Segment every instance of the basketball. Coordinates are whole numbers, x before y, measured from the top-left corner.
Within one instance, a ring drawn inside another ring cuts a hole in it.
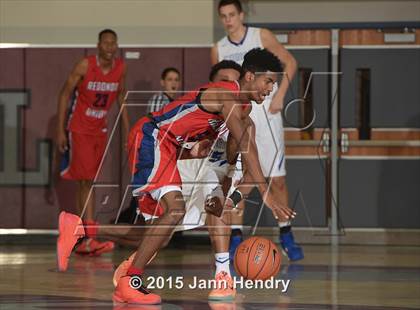
[[[243,241],[238,247],[235,253],[234,260],[234,267],[237,273],[247,279],[254,280],[265,280],[277,274],[280,268],[281,259],[281,255],[276,245],[271,241],[265,238],[255,236]]]

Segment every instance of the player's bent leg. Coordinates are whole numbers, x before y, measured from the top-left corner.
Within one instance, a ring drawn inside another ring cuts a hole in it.
[[[116,242],[121,244],[131,246],[135,244],[136,249],[138,246],[140,241],[144,236],[144,229],[147,227],[144,225],[134,226],[130,225],[118,230],[119,238],[115,239]],[[113,282],[115,288],[118,282],[121,277],[126,275],[128,270],[132,263],[136,253],[135,251],[129,258],[125,260],[118,266],[114,272],[113,277]],[[113,232],[113,228],[109,228],[103,231],[111,238],[117,234]],[[148,262],[147,265],[149,265],[157,255],[157,251]],[[162,248],[166,247],[170,239],[169,237],[167,241],[162,246]],[[123,229],[125,232],[125,236],[121,235]],[[147,225],[151,223],[146,222]]]
[[[296,261],[300,260],[304,258],[303,250],[300,245],[295,242],[294,237],[292,230],[290,221],[280,219],[279,223],[280,231],[279,241],[282,248],[284,254],[288,257],[290,261]],[[279,200],[284,204],[288,205],[288,192],[285,177],[286,176],[272,177],[270,181],[271,186],[275,186],[279,191],[280,195]]]
[[[237,248],[239,245],[243,240],[243,235],[242,231],[243,223],[243,212],[234,212],[231,216],[231,230],[230,243],[229,250],[230,260],[232,261]],[[238,209],[243,210],[244,210],[245,206],[245,202],[241,201],[238,205]]]
[[[146,228],[144,224],[139,225],[118,224],[114,225],[99,227],[98,232],[98,236],[105,239],[114,241],[116,243],[124,245],[132,246],[137,248],[141,239],[144,235]]]
[[[138,304],[157,304],[161,303],[161,297],[152,293],[146,289],[142,282],[142,275],[147,264],[153,256],[161,247],[172,234],[176,226],[183,218],[185,214],[185,205],[181,191],[171,191],[164,194],[159,201],[164,209],[163,215],[146,229],[145,236],[141,241],[132,263],[127,270],[127,274],[119,279],[113,297],[113,301],[120,302]]]
[[[157,252],[172,234],[176,227],[182,220],[185,215],[185,205],[181,191],[170,191],[161,198],[159,202],[164,209],[164,214],[147,227],[145,231],[145,236],[141,241],[138,250],[138,255],[133,263],[139,268],[143,268],[154,254],[156,252]]]

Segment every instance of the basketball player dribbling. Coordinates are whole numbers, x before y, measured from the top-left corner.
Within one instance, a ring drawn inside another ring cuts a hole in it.
[[[215,278],[217,282],[226,281],[226,286],[221,285],[209,292],[208,300],[233,300],[237,291],[233,288],[230,270],[229,248],[230,230],[230,211],[235,213],[235,210],[227,210],[223,214],[223,206],[221,202],[227,194],[231,184],[231,175],[235,168],[236,158],[236,148],[230,147],[227,153],[227,145],[232,139],[228,136],[229,132],[226,127],[220,131],[217,139],[214,143],[207,158],[199,159],[178,160],[177,165],[182,181],[182,193],[186,203],[186,211],[182,222],[176,227],[175,231],[182,231],[192,229],[206,224],[208,229],[215,257]],[[144,227],[137,225],[119,225],[114,227],[98,226],[97,235],[125,245],[137,245],[142,235]],[[241,66],[233,61],[225,60],[213,66],[209,75],[210,82],[231,81],[239,80],[242,70]],[[127,259],[123,261],[114,272],[113,282],[116,286],[120,278],[125,275],[134,258],[134,254]],[[146,224],[152,221],[153,214],[143,213],[142,216],[147,219]],[[244,105],[244,116],[249,115],[251,105]],[[209,207],[210,202],[214,203],[212,212],[205,208],[206,202]],[[138,211],[141,212],[141,204],[147,202],[141,199],[137,204]]]
[[[276,188],[269,189],[258,163],[256,145],[249,137],[248,130],[243,124],[242,106],[252,100],[261,103],[272,90],[274,84],[277,80],[277,72],[282,70],[279,60],[267,50],[255,49],[246,54],[242,68],[243,72],[239,82],[221,82],[204,85],[169,104],[163,109],[139,120],[130,132],[129,145],[135,145],[130,155],[133,166],[133,195],[148,196],[155,204],[141,204],[142,212],[152,214],[159,218],[147,228],[140,243],[132,264],[128,269],[127,274],[119,279],[113,299],[118,302],[145,304],[156,304],[161,302],[161,297],[148,291],[140,279],[148,262],[172,234],[177,224],[181,222],[185,214],[185,204],[181,192],[181,178],[176,164],[184,145],[207,140],[214,141],[220,128],[226,120],[226,125],[240,149],[244,162],[249,164],[248,172],[261,193],[267,206],[271,208],[276,217],[293,218],[296,214],[286,206],[282,205],[274,200],[278,193]],[[68,223],[73,222],[64,233],[63,237],[66,241],[66,248],[71,250],[78,237],[73,234],[80,223],[78,219],[68,217]],[[86,234],[95,234],[95,227],[87,227]],[[186,154],[186,158],[192,157]]]

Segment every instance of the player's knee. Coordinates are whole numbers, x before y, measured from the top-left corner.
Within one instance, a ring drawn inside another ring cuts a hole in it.
[[[176,224],[180,223],[183,219],[186,213],[185,208],[175,208],[177,209],[173,209],[169,210],[168,214],[170,218],[171,223],[175,225]]]
[[[163,201],[164,203],[166,216],[168,217],[171,224],[175,225],[182,221],[186,213],[184,199],[182,193],[177,191],[178,192],[170,192],[163,196]]]

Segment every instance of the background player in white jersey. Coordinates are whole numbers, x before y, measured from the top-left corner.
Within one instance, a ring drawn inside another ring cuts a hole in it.
[[[218,7],[219,16],[227,35],[215,44],[211,51],[212,65],[224,59],[232,60],[242,65],[244,55],[250,50],[258,47],[268,49],[280,59],[284,68],[284,73],[280,84],[261,105],[253,104],[250,116],[255,124],[256,132],[256,140],[261,166],[265,177],[270,179],[269,184],[281,189],[282,197],[278,197],[282,203],[288,204],[288,194],[285,179],[286,172],[285,167],[285,160],[284,133],[281,115],[281,111],[286,93],[297,68],[297,64],[294,58],[278,41],[272,32],[267,29],[248,27],[243,24],[244,18],[241,2],[237,0],[220,0]],[[280,230],[280,242],[283,249],[287,254],[289,259],[295,261],[303,258],[303,251],[294,241],[290,222],[280,220],[279,224]],[[233,227],[229,253],[233,254],[242,239],[241,225]],[[242,225],[243,219],[233,219],[233,223],[238,222]],[[239,180],[242,175],[238,174],[233,178]],[[245,203],[241,202],[242,209]]]

